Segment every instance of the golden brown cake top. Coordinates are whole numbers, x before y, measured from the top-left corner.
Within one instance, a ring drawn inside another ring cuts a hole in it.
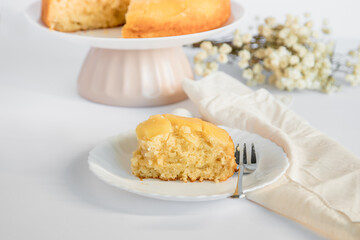
[[[192,132],[196,132],[201,133],[206,137],[211,137],[216,138],[220,141],[226,143],[231,139],[229,135],[225,130],[220,128],[213,124],[202,120],[197,118],[192,118],[182,117],[170,114],[164,114],[162,115],[156,115],[152,116],[147,120],[139,124],[136,130],[137,138],[140,140],[149,140],[154,137],[172,132],[174,127],[175,128],[181,129],[182,127],[187,128]]]

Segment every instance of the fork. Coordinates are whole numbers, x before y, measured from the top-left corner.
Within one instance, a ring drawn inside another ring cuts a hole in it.
[[[235,158],[236,162],[239,166],[239,170],[236,188],[235,191],[232,196],[229,197],[234,198],[242,198],[246,196],[243,192],[242,182],[243,178],[243,174],[247,174],[251,173],[255,171],[257,166],[256,155],[254,144],[252,144],[251,149],[251,156],[250,163],[247,162],[246,142],[245,144],[244,142],[243,152],[243,156],[241,160],[240,157],[240,148],[239,143],[236,147],[235,154]]]

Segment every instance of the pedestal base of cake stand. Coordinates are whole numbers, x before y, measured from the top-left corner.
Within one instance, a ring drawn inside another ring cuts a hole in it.
[[[91,48],[84,62],[78,78],[78,90],[80,95],[85,98],[94,102],[110,105],[130,107],[143,107],[164,105],[177,102],[186,99],[181,83],[184,78],[193,78],[192,68],[186,56],[181,47],[174,48],[141,50],[119,50],[96,48]]]

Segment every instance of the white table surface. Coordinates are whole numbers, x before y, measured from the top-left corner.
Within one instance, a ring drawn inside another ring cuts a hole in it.
[[[138,123],[153,114],[166,113],[177,107],[184,107],[196,112],[195,108],[189,100],[168,106],[149,108],[125,108],[106,106],[90,102],[79,97],[76,91],[76,78],[88,47],[74,44],[48,35],[41,34],[28,25],[22,16],[21,9],[30,1],[26,0],[0,2],[0,239],[88,239],[202,239],[279,239],[323,239],[317,235],[298,224],[265,209],[247,200],[226,199],[212,202],[192,203],[169,202],[141,197],[109,186],[99,180],[87,169],[87,155],[89,150],[101,141],[120,132],[135,128]],[[360,129],[360,88],[345,87],[341,92],[330,96],[316,92],[293,92],[294,102],[291,108],[313,125],[338,141],[360,157],[359,139]],[[355,38],[360,37],[359,28],[348,26],[347,30],[339,27],[345,33],[338,35]],[[258,5],[263,1],[244,1],[253,13],[259,9]],[[222,68],[239,79],[240,70],[230,67]],[[323,12],[319,3],[317,8],[311,9],[319,14],[332,14],[335,9]],[[356,46],[356,41],[342,41],[341,47]],[[356,1],[343,1],[347,10],[354,11],[350,6]],[[284,7],[281,12],[277,7],[276,14],[285,12]],[[341,21],[351,21],[349,19],[335,18]],[[274,1],[278,4],[287,1]],[[258,13],[266,11],[261,8]],[[351,19],[354,25],[355,16]],[[303,6],[300,11],[306,10]]]

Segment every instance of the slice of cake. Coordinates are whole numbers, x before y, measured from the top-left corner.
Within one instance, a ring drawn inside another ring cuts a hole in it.
[[[201,32],[217,28],[223,25],[229,17],[231,12],[230,7],[230,0],[42,0],[42,21],[51,29],[66,32],[72,32],[80,30],[84,30],[114,27],[125,24],[125,13],[126,15],[126,23],[122,30],[122,34],[124,38],[143,38],[173,36]]]
[[[125,23],[125,16],[130,0],[42,0],[42,21],[51,29],[66,32],[72,32],[80,30],[85,30],[103,28],[115,27]]]
[[[230,4],[230,0],[145,0],[131,0],[128,12],[126,15],[126,25],[123,27],[122,34],[124,38],[142,38],[161,37],[181,35],[201,32],[221,27],[228,19],[231,13]]]
[[[147,121],[139,124],[136,130],[139,145],[137,150],[133,154],[131,161],[131,167],[133,174],[140,178],[158,178],[162,180],[168,180],[197,181],[209,180],[217,182],[226,180],[233,175],[237,167],[234,156],[234,144],[228,133],[224,130],[212,124],[196,118],[189,118],[181,117],[169,114],[151,116]]]

